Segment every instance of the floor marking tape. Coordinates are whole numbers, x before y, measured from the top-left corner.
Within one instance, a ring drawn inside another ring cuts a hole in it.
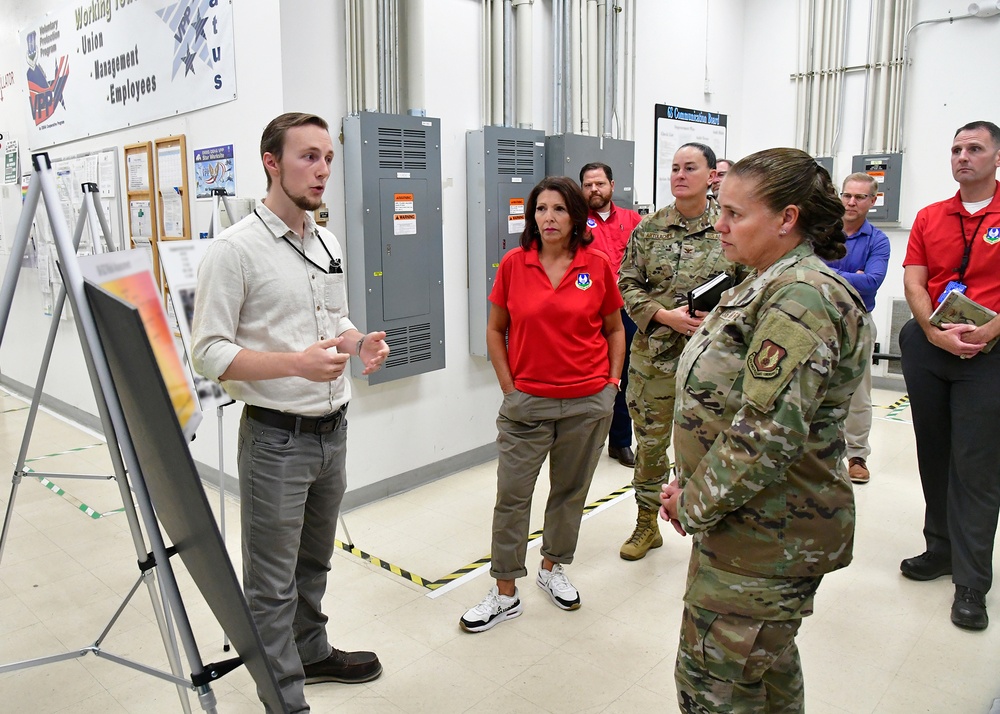
[[[68,502],[75,508],[94,520],[124,512],[124,507],[119,508],[104,512],[97,511],[84,503],[47,478],[39,476],[31,476],[43,486]],[[32,474],[33,470],[29,467],[25,467],[23,472],[27,475]]]
[[[435,598],[476,577],[490,568],[491,556],[486,556],[464,566],[436,580],[429,580],[359,549],[352,545],[344,543],[338,539],[334,541],[337,548],[368,562],[430,591],[429,597]],[[593,516],[631,495],[633,487],[625,486],[585,506],[583,510],[583,520]],[[528,548],[540,546],[543,532],[541,528],[528,535]]]

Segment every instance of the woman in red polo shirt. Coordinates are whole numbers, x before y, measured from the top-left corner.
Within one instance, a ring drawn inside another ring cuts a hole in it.
[[[531,500],[538,474],[547,455],[550,459],[550,491],[546,507],[541,549],[542,559],[536,582],[560,609],[579,609],[580,595],[566,577],[562,566],[573,561],[584,503],[610,423],[624,356],[624,330],[619,312],[622,302],[608,257],[588,247],[592,239],[586,228],[588,208],[579,186],[567,177],[547,177],[533,189],[526,204],[526,221],[519,248],[512,249],[501,261],[490,300],[492,305],[487,328],[487,348],[504,396],[498,419],[498,494],[494,511],[491,574],[497,581],[481,603],[466,612],[459,623],[466,632],[481,632],[523,611],[514,580],[528,574],[525,566]]]

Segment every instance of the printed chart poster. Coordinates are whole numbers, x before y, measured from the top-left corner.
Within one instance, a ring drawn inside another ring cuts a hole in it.
[[[233,155],[233,145],[228,145],[195,150],[194,155],[196,186],[196,199],[212,198],[214,189],[224,189],[227,196],[235,197],[235,167]]]
[[[158,241],[158,249],[161,265],[170,291],[170,295],[185,351],[190,356],[192,348],[191,330],[193,321],[198,267],[206,251],[212,243],[207,240],[185,240],[181,241]],[[191,376],[202,411],[233,403],[232,399],[225,393],[220,385],[198,374],[191,368]],[[189,356],[187,363],[191,367]]]
[[[654,203],[657,209],[664,207],[673,201],[670,185],[670,179],[673,157],[679,147],[687,143],[699,143],[709,146],[719,158],[725,157],[727,142],[727,115],[704,110],[691,109],[669,105],[655,104],[656,125],[654,140]]]
[[[159,291],[156,286],[147,260],[141,251],[131,250],[80,257],[79,263],[82,276],[135,306],[138,310],[166,388],[185,436],[190,440],[203,418],[188,373],[182,365]]]
[[[232,3],[218,0],[77,0],[29,24],[20,31],[20,46],[27,64],[29,128],[28,147],[38,149],[224,103],[236,98]]]

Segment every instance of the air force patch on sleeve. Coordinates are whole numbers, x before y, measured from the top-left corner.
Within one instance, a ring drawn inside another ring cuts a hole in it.
[[[781,363],[787,354],[787,349],[769,339],[765,339],[758,350],[748,355],[748,367],[753,377],[760,379],[770,379],[779,375],[781,371]]]

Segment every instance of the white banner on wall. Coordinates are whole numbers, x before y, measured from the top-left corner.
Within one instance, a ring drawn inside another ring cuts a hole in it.
[[[29,127],[28,145],[34,150],[235,100],[236,81],[231,0],[78,0],[28,25],[20,32],[20,44],[27,63]]]

